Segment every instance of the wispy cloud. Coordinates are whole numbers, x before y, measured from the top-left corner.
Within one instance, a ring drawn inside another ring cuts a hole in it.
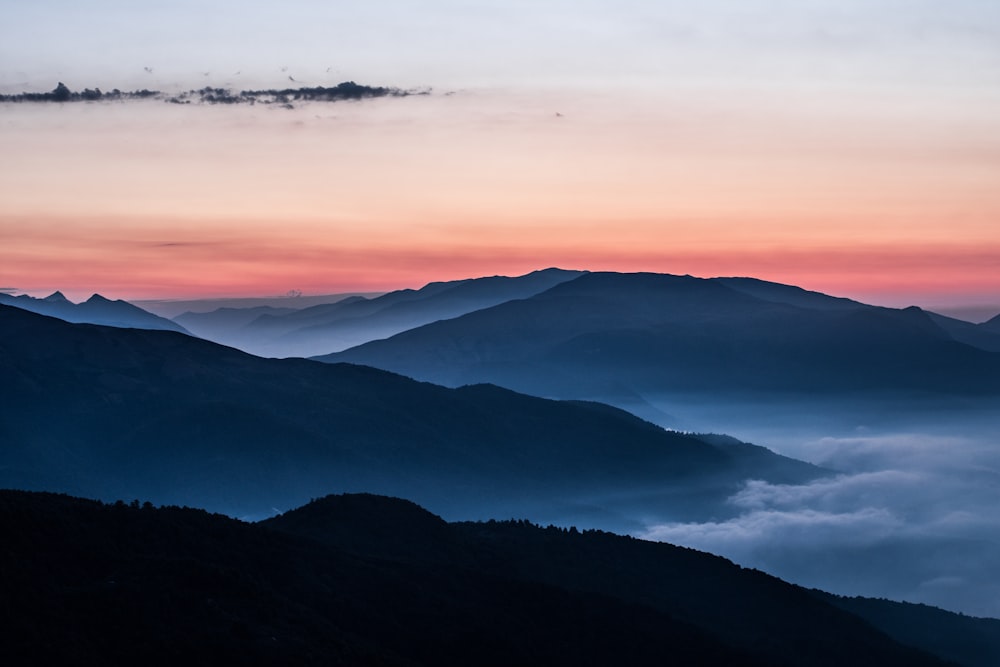
[[[715,553],[728,554],[741,550],[756,551],[759,545],[768,543],[781,544],[784,548],[801,547],[813,549],[875,543],[903,526],[903,522],[889,510],[869,507],[847,512],[830,512],[806,508],[794,510],[755,510],[730,520],[720,522],[663,524],[652,528],[642,536],[649,539],[693,546]]]

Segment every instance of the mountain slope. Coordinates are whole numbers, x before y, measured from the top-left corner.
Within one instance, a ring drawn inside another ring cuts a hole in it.
[[[714,280],[738,291],[748,294],[765,301],[771,301],[810,309],[825,310],[846,310],[860,308],[872,308],[865,304],[841,297],[834,297],[817,292],[806,291],[801,288],[749,278],[715,278]],[[1000,331],[991,331],[983,324],[978,325],[962,320],[928,311],[927,316],[954,340],[991,352],[1000,352]]]
[[[5,541],[0,553],[0,632],[6,665],[66,664],[419,665],[551,665],[662,664],[665,646],[672,658],[691,665],[767,664],[755,656],[718,643],[714,636],[656,610],[600,595],[571,591],[526,580],[512,580],[476,572],[386,560],[370,554],[346,551],[198,510],[111,505],[47,494],[0,491],[0,527]],[[913,653],[890,644],[883,655],[908,656]],[[917,664],[937,664],[927,658]]]
[[[217,342],[229,340],[228,344],[232,346],[233,337],[239,336],[240,330],[251,322],[264,315],[279,316],[287,315],[297,310],[293,308],[277,308],[269,306],[256,306],[244,308],[234,308],[228,307],[220,308],[207,312],[194,312],[188,311],[173,318],[174,322],[182,326],[196,336]]]
[[[981,328],[990,331],[990,332],[1000,334],[1000,313],[998,315],[978,325]]]
[[[409,496],[440,511],[471,517],[514,511],[540,519],[586,517],[588,524],[623,527],[638,510],[667,518],[733,512],[723,501],[748,477],[799,482],[825,474],[821,469],[752,448],[736,451],[692,436],[668,432],[604,404],[546,401],[486,385],[447,389],[364,367],[260,358],[179,334],[70,324],[0,306],[0,432],[6,445],[0,453],[0,486],[54,490],[106,498],[142,496],[160,502],[195,504],[237,515],[262,515],[335,490],[368,490]]]
[[[904,664],[899,660],[925,661],[916,651],[903,658],[885,637],[860,620],[813,597],[810,592],[756,571],[743,569],[722,558],[666,544],[646,542],[602,532],[543,528],[521,521],[448,524],[408,502],[364,494],[326,497],[262,523],[267,527],[316,540],[351,553],[372,555],[389,561],[481,573],[515,581],[528,581],[578,593],[603,595],[659,611],[718,637],[720,643],[758,656],[770,664],[800,665],[821,664]]]
[[[805,290],[799,287],[747,277],[722,277],[711,279],[712,281],[767,302],[780,303],[809,309],[822,310],[848,310],[865,306],[865,304],[846,298],[830,296],[819,292]]]
[[[308,296],[292,291],[284,295],[278,296],[186,299],[139,299],[132,301],[133,304],[163,317],[174,319],[186,313],[206,313],[221,309],[242,310],[260,307],[267,307],[282,310],[297,310],[317,305],[333,303],[349,298],[363,297],[368,298],[379,296],[382,292],[349,292]]]
[[[306,308],[289,313],[265,313],[241,326],[227,329],[202,327],[206,338],[263,356],[280,357],[317,355],[344,349],[371,340],[384,338],[405,330],[439,320],[451,318],[511,300],[527,298],[583,273],[552,268],[517,277],[496,276],[445,282],[431,283],[418,290],[398,290],[372,299],[356,298]],[[233,322],[234,312],[177,319],[182,323],[227,318]]]
[[[843,597],[822,592],[814,591],[821,599],[864,619],[897,641],[927,651],[965,667],[994,667],[1000,663],[1000,619],[986,618],[977,618],[949,612],[927,605],[896,602],[887,600],[857,597]]]
[[[561,284],[529,299],[502,304],[447,321],[438,322],[319,359],[360,363],[451,386],[474,382],[490,382],[533,394],[626,402],[629,395],[696,394],[731,396],[779,393],[792,395],[898,391],[967,395],[1000,394],[1000,355],[956,341],[926,313],[916,308],[898,310],[868,306],[782,286],[738,279],[703,279],[671,275],[592,273]]]
[[[985,350],[993,352],[1000,352],[1000,328],[990,329],[987,323],[976,324],[930,312],[928,314],[934,322],[949,334],[954,340]]]
[[[56,292],[46,298],[38,299],[25,295],[15,297],[0,293],[0,304],[17,307],[28,311],[61,319],[68,322],[99,324],[116,327],[174,331],[182,333],[189,333],[183,326],[153,314],[122,300],[111,301],[97,294],[92,295],[87,301],[77,304],[71,302],[60,292]]]
[[[329,517],[337,499],[323,499],[298,525],[339,530],[336,541],[297,535],[279,520],[256,526],[193,509],[100,503],[50,494],[0,491],[0,530],[6,538],[0,554],[0,585],[5,594],[0,612],[5,664],[160,664],[535,665],[679,664],[692,665],[942,665],[935,657],[896,643],[855,617],[794,586],[706,554],[599,533],[580,534],[519,523],[448,525],[416,507],[387,498],[351,497]],[[413,532],[417,554],[429,552],[425,543],[452,539],[471,551],[496,551],[494,563],[387,556],[375,540],[351,538],[357,532],[387,536],[412,520],[442,528],[436,537]],[[546,562],[572,568],[556,578],[528,564]],[[652,584],[651,595],[637,595],[630,582]],[[707,617],[687,609],[714,608]]]

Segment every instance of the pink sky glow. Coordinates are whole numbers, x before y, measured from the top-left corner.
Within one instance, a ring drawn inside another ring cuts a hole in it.
[[[126,299],[388,290],[440,280],[525,272],[550,266],[580,269],[753,276],[887,305],[1000,304],[1000,97],[994,76],[1000,63],[1000,13],[972,0],[960,0],[943,15],[931,2],[897,12],[894,3],[816,2],[805,8],[770,0],[752,5],[714,0],[702,8],[631,0],[613,9],[600,3],[530,9],[487,2],[461,15],[433,2],[418,21],[427,31],[401,30],[416,20],[402,2],[299,21],[315,5],[290,3],[287,17],[250,11],[233,19],[224,3],[190,4],[204,30],[186,21],[182,2],[174,14],[101,3],[63,28],[49,23],[43,5],[19,7],[0,32],[0,93],[53,89],[56,79],[76,90],[93,85],[185,90],[199,86],[287,86],[289,76],[310,86],[354,78],[361,83],[432,89],[429,95],[350,102],[298,104],[295,110],[258,106],[177,106],[161,100],[0,105],[0,286],[39,296],[58,289],[78,299],[95,292]],[[73,48],[81,33],[107,48]],[[398,15],[398,32],[373,18]],[[189,36],[185,53],[175,50],[178,30]],[[135,29],[111,31],[108,16]],[[286,27],[301,48],[287,50]]]

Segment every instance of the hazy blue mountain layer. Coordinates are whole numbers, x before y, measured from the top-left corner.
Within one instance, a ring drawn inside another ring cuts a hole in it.
[[[1000,314],[979,325],[982,328],[992,332],[1000,334]]]
[[[131,301],[136,305],[160,316],[173,319],[187,313],[207,313],[221,309],[241,310],[262,307],[267,307],[283,310],[297,310],[316,305],[332,303],[348,298],[362,296],[368,298],[379,296],[383,292],[350,292],[314,295],[305,295],[293,290],[283,295],[255,297],[212,297],[189,299],[139,299]]]
[[[116,327],[174,331],[182,333],[189,333],[184,327],[170,320],[153,314],[122,300],[113,301],[94,293],[87,301],[76,304],[70,301],[59,291],[41,299],[24,295],[16,296],[0,293],[0,304],[13,306],[32,312],[58,318],[68,322],[99,324]]]
[[[893,309],[870,306],[782,285],[749,279],[708,279],[656,274],[588,273],[536,295],[431,324],[316,359],[361,363],[448,386],[488,382],[534,395],[610,402],[663,425],[695,429],[726,427],[726,423],[684,422],[688,408],[722,411],[733,405],[750,405],[757,419],[792,419],[808,410],[815,422],[843,410],[834,402],[846,399],[858,404],[958,398],[962,401],[1000,395],[1000,337],[985,325],[971,325],[913,308]],[[814,403],[800,411],[799,404]]]
[[[902,390],[977,394],[1000,392],[1000,355],[956,340],[917,307],[900,310],[874,307],[807,293],[784,299],[727,279],[703,279],[655,274],[590,273],[537,295],[425,326],[319,359],[363,363],[447,385],[486,381],[546,395],[589,395],[591,391],[613,393],[618,387],[643,393],[696,391],[728,394],[744,392],[818,392]]]
[[[0,427],[5,445],[0,454],[0,486],[61,491],[102,498],[143,497],[154,501],[198,505],[240,516],[264,515],[337,490],[367,490],[410,496],[440,512],[469,518],[513,511],[539,520],[555,518],[602,526],[629,526],[636,516],[671,518],[724,516],[735,510],[724,502],[747,478],[799,483],[822,475],[826,471],[759,448],[667,431],[603,404],[537,399],[485,384],[452,390],[362,366],[260,358],[181,334],[71,324],[12,308],[0,307]]]
[[[454,317],[509,301],[526,298],[581,275],[580,271],[548,269],[517,277],[496,276],[429,284],[418,290],[406,289],[392,292],[373,298],[356,297],[287,312],[262,310],[253,312],[254,318],[239,309],[223,309],[208,313],[187,313],[174,319],[197,335],[262,356],[275,357],[311,356],[341,350],[368,341],[382,338],[435,321]]]

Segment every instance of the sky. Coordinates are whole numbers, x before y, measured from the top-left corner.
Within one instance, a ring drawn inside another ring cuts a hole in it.
[[[45,0],[29,3],[0,0],[0,94],[90,88],[176,92],[210,86],[234,89],[331,85],[347,80],[430,94],[346,102],[248,106],[174,105],[158,100],[0,105],[0,287],[41,297],[59,288],[71,298],[184,298],[387,290],[480,275],[513,275],[551,266],[577,269],[755,276],[889,306],[980,307],[983,319],[1000,311],[1000,5],[990,0],[785,0],[473,2],[333,2]]]

